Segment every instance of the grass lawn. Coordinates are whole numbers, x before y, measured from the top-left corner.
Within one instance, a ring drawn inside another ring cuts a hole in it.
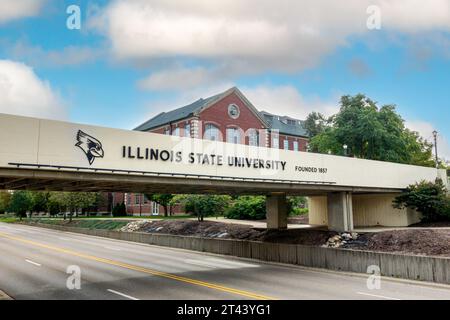
[[[24,219],[25,222],[31,221],[32,222],[37,222],[47,224],[67,226],[74,227],[92,229],[97,229],[114,230],[119,229],[127,224],[130,221],[124,220],[102,219],[95,220],[93,219],[75,219],[70,222],[69,219],[64,220],[64,219],[48,219],[34,219],[30,220],[28,219]]]
[[[15,223],[15,222],[19,221],[19,219],[15,217],[0,217],[0,222],[7,223]]]
[[[124,216],[116,217],[108,216],[104,215],[106,216],[80,216],[75,218],[75,217],[72,219],[106,219],[110,220],[117,219],[127,219],[131,220],[136,219],[150,219],[148,220],[155,219],[165,219],[169,220],[174,219],[184,219],[191,218],[194,216],[188,215],[182,215],[163,217],[165,216]],[[42,218],[45,219],[54,219],[52,218]],[[60,217],[58,217],[58,219],[63,219]]]

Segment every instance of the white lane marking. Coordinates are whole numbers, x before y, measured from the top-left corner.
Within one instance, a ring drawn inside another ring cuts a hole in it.
[[[138,300],[140,299],[127,295],[122,293],[111,289],[107,289],[107,291],[121,296],[127,298],[131,300]]]
[[[211,268],[230,269],[248,268],[252,268],[259,267],[259,265],[256,265],[238,262],[225,260],[223,259],[207,258],[205,259],[200,260],[188,259],[184,260],[185,263],[195,265],[207,267]]]
[[[35,262],[27,259],[25,261],[36,266],[40,267],[42,265],[40,264]]]
[[[115,248],[107,246],[103,246],[103,248],[116,251],[121,251],[121,249],[117,248]]]
[[[219,266],[210,264],[208,264],[200,260],[195,260],[187,259],[183,261],[187,264],[195,265],[199,266],[212,268],[214,269],[219,268]]]
[[[70,239],[69,238],[59,237],[57,237],[61,240],[66,241],[70,241]]]
[[[389,297],[380,295],[371,294],[363,292],[356,292],[357,294],[369,296],[380,298],[391,300],[402,300],[398,298]]]
[[[217,263],[223,267],[226,266],[230,268],[256,268],[261,266],[257,264],[255,264],[245,263],[236,261],[223,259],[215,258],[206,258],[205,261],[210,262]]]

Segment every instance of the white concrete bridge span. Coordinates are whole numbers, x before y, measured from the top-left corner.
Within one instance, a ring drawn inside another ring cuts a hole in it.
[[[350,230],[353,226],[352,194],[382,194],[397,193],[410,184],[421,180],[434,181],[438,176],[447,182],[445,170],[384,162],[249,146],[93,126],[64,122],[0,114],[0,189],[19,190],[108,191],[171,193],[261,194],[269,196],[267,203],[269,227],[282,228],[286,226],[285,195],[328,195],[327,206],[328,225],[337,230]]]

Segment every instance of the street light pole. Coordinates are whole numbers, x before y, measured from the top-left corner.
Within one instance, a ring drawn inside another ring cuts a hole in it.
[[[435,154],[436,168],[439,168],[438,158],[437,143],[437,135],[439,133],[435,130],[432,132],[434,139]]]

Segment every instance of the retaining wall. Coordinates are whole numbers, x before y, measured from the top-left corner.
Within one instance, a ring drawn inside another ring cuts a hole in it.
[[[47,228],[115,239],[190,250],[268,261],[299,265],[303,266],[361,273],[366,273],[369,265],[376,265],[380,267],[381,275],[386,276],[406,279],[426,281],[439,283],[450,284],[450,258],[421,256],[354,250],[328,248],[313,246],[261,242],[241,240],[214,239],[186,236],[113,231],[107,230],[96,230],[35,223],[31,224]]]

